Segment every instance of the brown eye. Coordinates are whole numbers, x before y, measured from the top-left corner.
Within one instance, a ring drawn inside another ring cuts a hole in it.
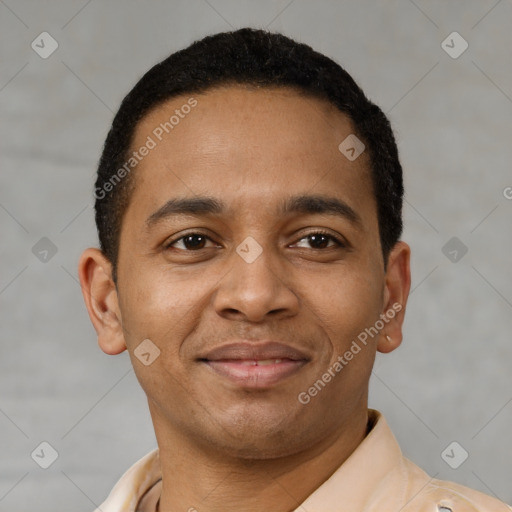
[[[339,247],[345,247],[345,245],[342,241],[330,234],[321,232],[315,232],[307,235],[299,240],[299,242],[295,245],[297,245],[304,241],[309,244],[309,248],[321,250],[324,249],[338,246]],[[307,248],[307,246],[301,246]]]
[[[328,237],[322,234],[314,234],[312,235],[308,235],[308,242],[314,247],[312,248],[320,249],[325,248],[328,246],[330,237]]]
[[[171,242],[166,245],[166,249],[171,248],[175,248],[181,250],[190,251],[199,250],[205,248],[205,245],[209,239],[208,237],[200,233],[190,233],[175,240]]]

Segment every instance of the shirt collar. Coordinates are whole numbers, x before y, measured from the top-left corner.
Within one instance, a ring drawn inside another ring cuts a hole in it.
[[[365,438],[344,463],[293,512],[324,512],[328,510],[366,510],[369,505],[374,502],[373,496],[378,492],[382,482],[402,463],[403,457],[399,446],[384,417],[377,411],[369,409],[369,420],[374,422],[374,426]],[[394,496],[398,504],[403,500],[403,496]]]

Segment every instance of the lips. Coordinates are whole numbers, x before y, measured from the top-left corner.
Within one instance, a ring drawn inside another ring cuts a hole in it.
[[[210,361],[227,360],[257,360],[286,359],[298,361],[301,360],[309,360],[309,357],[301,351],[283,343],[271,341],[263,342],[242,342],[227,344],[216,348],[208,352],[202,359],[206,359]]]
[[[204,357],[198,359],[217,374],[228,379],[234,383],[245,387],[262,389],[272,386],[299,371],[311,359],[305,353],[289,345],[272,341],[263,342],[246,342],[227,344],[209,351]]]

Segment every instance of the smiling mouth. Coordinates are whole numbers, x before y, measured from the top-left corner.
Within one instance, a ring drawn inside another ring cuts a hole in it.
[[[257,341],[238,340],[234,342],[225,344],[212,349],[200,355],[197,361],[219,377],[239,387],[247,389],[263,389],[272,387],[285,380],[300,371],[312,359],[310,354],[290,344],[279,340],[261,340]]]
[[[223,377],[240,386],[248,388],[262,389],[270,387],[280,382],[298,372],[308,361],[306,360],[295,360],[284,358],[277,359],[246,359],[200,360],[204,363],[219,376]]]

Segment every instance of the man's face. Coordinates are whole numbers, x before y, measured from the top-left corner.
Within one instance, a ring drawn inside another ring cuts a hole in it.
[[[149,135],[157,144],[133,171],[136,185],[123,221],[118,262],[118,297],[124,335],[138,379],[146,392],[156,430],[174,429],[204,445],[244,457],[270,457],[294,453],[344,428],[356,411],[366,411],[368,382],[375,355],[375,339],[367,344],[306,405],[298,400],[350,347],[364,329],[373,326],[385,309],[385,275],[367,152],[350,162],[337,146],[354,130],[349,120],[328,103],[283,88],[257,90],[230,86],[194,96],[198,104],[159,142],[154,130],[185,104],[189,97],[173,98],[146,116],[138,125],[131,149],[145,145]],[[171,200],[209,198],[223,207],[219,209],[204,208],[178,213],[161,209]],[[159,348],[161,354],[147,367],[133,353],[146,338]],[[328,201],[314,211],[317,198]],[[324,209],[339,200],[340,209]],[[295,200],[302,196],[314,196],[313,200]]]

